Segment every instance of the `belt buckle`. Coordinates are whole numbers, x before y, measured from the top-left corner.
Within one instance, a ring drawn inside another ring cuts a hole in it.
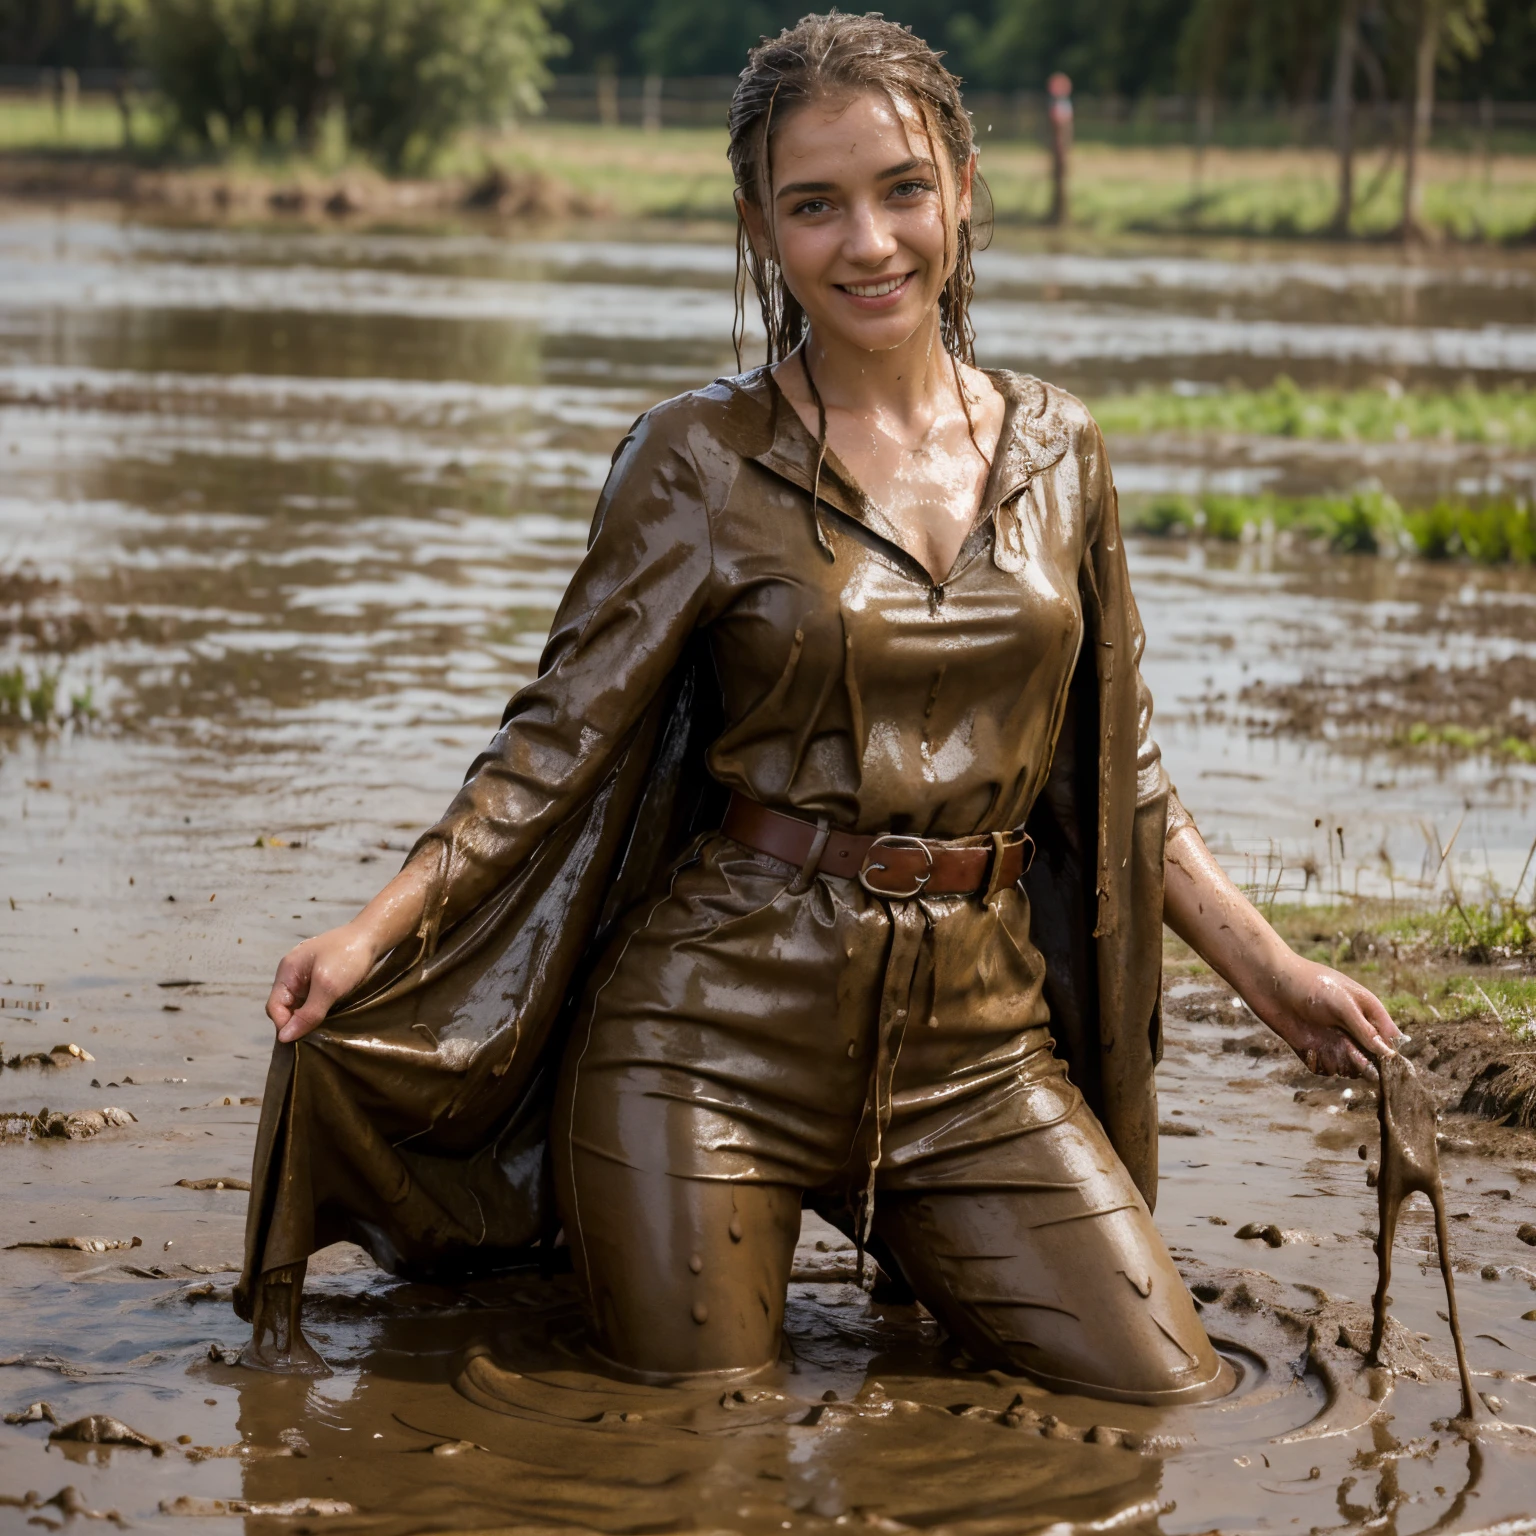
[[[909,899],[919,895],[934,873],[935,863],[933,853],[926,840],[913,836],[886,833],[874,838],[867,852],[857,877],[861,885],[872,894],[893,899]],[[873,872],[887,870],[888,866],[875,860],[876,851],[886,849],[919,849],[928,863],[926,871],[918,876],[910,889],[891,889],[871,883],[870,876]]]

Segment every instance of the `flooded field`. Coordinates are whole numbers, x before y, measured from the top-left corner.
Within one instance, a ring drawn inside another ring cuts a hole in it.
[[[93,1251],[24,1248],[0,1255],[0,1402],[8,1414],[46,1399],[61,1422],[111,1413],[165,1449],[48,1444],[46,1421],[0,1429],[0,1529],[61,1525],[84,1509],[163,1529],[500,1530],[1392,1531],[1535,1531],[1536,1444],[1509,1427],[1465,1440],[1444,1428],[1458,1401],[1425,1211],[1406,1220],[1395,1282],[1397,1384],[1361,1374],[1356,1339],[1372,1291],[1374,1204],[1356,1148],[1376,1141],[1367,1099],[1244,1046],[1254,1028],[1208,987],[1172,998],[1159,1222],[1245,1381],[1231,1401],[1173,1416],[1058,1398],[957,1362],[915,1309],[872,1302],[853,1286],[841,1238],[807,1226],[781,1378],[738,1400],[616,1391],[587,1372],[565,1282],[515,1277],[451,1292],[387,1279],[355,1249],[333,1249],[312,1271],[314,1338],[337,1372],[321,1384],[254,1378],[221,1362],[242,1335],[228,1303],[270,1031],[260,1007],[276,959],[291,942],[352,915],[441,807],[538,655],[617,437],[653,401],[730,369],[732,254],[718,230],[601,228],[552,238],[170,228],[32,211],[0,218],[0,664],[54,694],[60,729],[0,732],[0,1058],[76,1043],[94,1059],[0,1071],[0,1111],[126,1109],[137,1121],[94,1138],[0,1144],[0,1245],[86,1235],[139,1247]],[[1536,827],[1536,767],[1507,758],[1407,756],[1350,735],[1351,713],[1427,662],[1461,677],[1536,662],[1536,573],[1141,539],[1131,549],[1164,753],[1185,799],[1236,876],[1264,889],[1299,890],[1322,868],[1329,889],[1410,892],[1459,825],[1449,864],[1466,886],[1516,880]],[[1062,251],[1002,241],[979,264],[980,361],[1040,373],[1091,398],[1143,384],[1371,383],[1522,382],[1536,369],[1536,264],[1483,251],[1420,257],[1291,249]],[[1123,497],[1199,489],[1329,491],[1376,479],[1403,499],[1536,490],[1536,455],[1475,445],[1167,438],[1111,442]],[[1513,1139],[1491,1160],[1455,1132],[1446,1158],[1464,1325],[1479,1390],[1501,1400],[1496,1424],[1536,1424],[1536,1252],[1517,1237],[1536,1189],[1536,1147]],[[1296,688],[1332,702],[1320,729],[1295,728]],[[1278,1229],[1280,1246],[1234,1235],[1249,1222]]]

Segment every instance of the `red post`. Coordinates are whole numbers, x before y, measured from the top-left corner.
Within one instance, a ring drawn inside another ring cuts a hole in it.
[[[1069,198],[1069,165],[1073,136],[1073,111],[1070,77],[1059,71],[1052,74],[1047,81],[1052,152],[1053,188],[1049,223],[1058,227],[1065,227],[1070,221]]]

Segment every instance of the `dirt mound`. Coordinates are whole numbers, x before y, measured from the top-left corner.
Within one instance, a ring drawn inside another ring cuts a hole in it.
[[[1536,1065],[1528,1058],[1516,1061],[1492,1060],[1487,1063],[1468,1087],[1458,1107],[1464,1112],[1478,1115],[1504,1125],[1536,1130]]]
[[[1405,1052],[1425,1072],[1443,1108],[1519,1129],[1536,1129],[1536,1058],[1493,1018],[1481,1017],[1423,1028]]]
[[[541,172],[514,172],[500,166],[492,166],[463,195],[463,207],[495,213],[499,217],[523,220],[538,220],[593,216],[604,211],[594,200]]]
[[[1529,710],[1536,699],[1536,658],[1513,656],[1474,667],[1417,666],[1405,672],[1381,674],[1361,679],[1333,680],[1320,673],[1292,684],[1253,683],[1241,691],[1240,702],[1255,712],[1243,722],[1257,734],[1306,736],[1342,745],[1387,746],[1473,751],[1496,748],[1521,756],[1536,754],[1536,719]]]
[[[1419,1024],[1403,1052],[1425,1076],[1442,1112],[1469,1116],[1497,1127],[1536,1132],[1536,1048],[1522,1043],[1490,1013],[1465,1019]],[[1274,1062],[1280,1082],[1301,1089],[1337,1081],[1313,1076],[1298,1062],[1288,1046],[1267,1028],[1254,1028],[1254,1016],[1235,1002],[1225,986],[1204,988],[1165,1001],[1168,1017],[1222,1023],[1233,1030],[1220,1041],[1221,1053]],[[1453,1141],[1481,1142],[1482,1136],[1474,1122],[1442,1134]],[[1356,1084],[1362,1103],[1374,1101],[1374,1088]],[[1365,945],[1358,934],[1350,949],[1375,953],[1375,944]]]

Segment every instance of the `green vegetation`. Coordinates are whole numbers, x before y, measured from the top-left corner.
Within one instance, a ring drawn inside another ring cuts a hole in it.
[[[25,724],[45,728],[61,723],[58,705],[61,678],[59,671],[43,668],[30,675],[27,670],[18,665],[0,670],[0,728]],[[67,719],[77,722],[93,719],[96,714],[92,689],[88,687],[80,693],[71,695]]]
[[[97,0],[99,11],[113,19],[155,81],[175,132],[208,149],[246,143],[266,149],[313,151],[327,133],[343,130],[347,142],[393,170],[425,166],[468,125],[497,123],[537,107],[544,61],[559,45],[544,16],[551,0]]]
[[[1093,230],[1282,236],[1359,234],[1513,240],[1536,228],[1536,199],[1526,172],[1507,163],[1536,144],[1526,118],[1499,105],[1528,101],[1536,71],[1536,10],[1528,0],[956,0],[909,0],[892,15],[942,50],[967,83],[1000,213],[1005,221],[1039,221],[1048,211],[1041,90],[1061,70],[1077,83],[1071,222]],[[392,172],[427,169],[473,125],[495,130],[537,114],[546,63],[556,58],[587,81],[577,92],[606,123],[618,114],[617,76],[625,75],[629,113],[638,79],[732,77],[752,44],[801,16],[801,0],[331,0],[0,0],[0,64],[52,68],[58,117],[70,117],[77,70],[146,71],[155,81],[152,109],[121,103],[124,141],[139,117],[138,141],[160,154],[190,145],[206,158],[251,151],[288,158],[290,174],[337,168],[350,150]],[[638,177],[612,171],[605,185],[580,185],[620,213],[730,216],[715,167],[685,187],[644,167]],[[1160,158],[1116,158],[1110,146],[1184,146]],[[97,115],[92,149],[108,147],[106,119]],[[521,145],[535,172],[559,175]],[[61,126],[54,140],[74,143],[81,131]],[[1437,101],[1460,103],[1436,120]]]
[[[1073,163],[1074,224],[1086,234],[1150,233],[1293,237],[1327,234],[1332,216],[1336,173],[1331,157],[1323,150],[1210,150],[1203,156],[1197,195],[1192,152],[1180,147],[1128,149],[1080,144]],[[671,127],[657,131],[533,119],[511,127],[467,129],[435,153],[430,169],[437,174],[478,177],[490,161],[518,173],[544,175],[621,216],[731,220],[734,215],[724,129]],[[1536,228],[1536,157],[1500,156],[1487,176],[1479,157],[1434,152],[1425,163],[1424,223],[1455,239],[1520,240]],[[317,123],[307,143],[292,116],[278,115],[273,139],[227,132],[225,118],[216,115],[206,140],[193,135],[185,144],[201,159],[214,155],[237,173],[249,168],[290,177],[332,174],[361,152],[334,111]],[[74,156],[124,153],[129,147],[120,113],[109,100],[85,96],[60,122],[50,101],[14,99],[0,104],[0,150]],[[1051,180],[1045,152],[1035,144],[989,138],[981,119],[982,161],[1001,229],[1040,224],[1048,213]],[[1373,198],[1360,193],[1352,228],[1364,236],[1389,235],[1400,212],[1396,181],[1390,175]],[[136,101],[132,120],[140,154],[165,161],[164,124],[149,104]]]
[[[1451,891],[1440,904],[1391,902],[1384,900],[1345,900],[1329,905],[1276,904],[1263,909],[1281,935],[1298,953],[1351,975],[1377,993],[1400,1026],[1411,1032],[1424,1025],[1490,1017],[1521,1040],[1536,1032],[1536,915],[1507,894],[1491,893],[1485,902],[1466,901]],[[1200,975],[1206,970],[1191,951],[1170,934],[1165,941],[1166,958],[1175,974]],[[1511,962],[1523,963],[1518,971],[1507,969]]]
[[[1394,744],[1409,747],[1432,748],[1441,747],[1468,753],[1486,752],[1502,755],[1527,763],[1536,763],[1536,744],[1491,728],[1472,729],[1455,723],[1433,725],[1417,721],[1394,738]]]
[[[1118,149],[1086,144],[1076,151],[1073,173],[1074,224],[1097,235],[1149,232],[1294,236],[1326,233],[1332,217],[1335,173],[1331,157],[1320,151],[1209,151],[1203,158],[1200,196],[1194,196],[1193,157],[1187,149]],[[516,171],[542,171],[627,217],[734,218],[724,130],[668,127],[659,132],[540,121],[466,144],[461,153],[489,154]],[[1536,227],[1536,159],[1500,158],[1490,179],[1467,157],[1437,153],[1427,158],[1424,221],[1456,238],[1517,239]],[[1000,227],[1039,225],[1048,213],[1051,180],[1045,152],[1032,144],[990,140],[981,119],[982,163]],[[1358,234],[1388,234],[1400,212],[1390,184],[1370,201],[1361,195],[1353,226]]]
[[[1394,902],[1356,902],[1328,908],[1286,907],[1277,909],[1271,921],[1299,952],[1346,971],[1379,991],[1390,1012],[1406,1029],[1431,1020],[1451,1022],[1491,1014],[1509,1030],[1524,1036],[1536,1025],[1536,976],[1501,969],[1490,974],[1470,974],[1476,968],[1516,961],[1536,962],[1536,915],[1508,893],[1491,893],[1485,902],[1464,901],[1452,890],[1441,905],[1404,908]]]
[[[1536,515],[1524,501],[1495,500],[1480,504],[1443,500],[1428,508],[1405,511],[1393,497],[1377,490],[1334,496],[1216,495],[1154,498],[1126,519],[1127,528],[1154,536],[1211,538],[1224,541],[1247,542],[1293,539],[1324,543],[1340,553],[1413,554],[1429,559],[1466,558],[1481,564],[1530,564],[1536,561]]]
[[[1495,501],[1479,506],[1441,501],[1427,509],[1406,515],[1407,532],[1418,552],[1428,558],[1447,558],[1463,554],[1477,563],[1495,564],[1506,563],[1529,564],[1536,560],[1536,521],[1525,502]]]
[[[884,10],[947,53],[947,61],[974,86],[1007,91],[1039,90],[1051,70],[1066,70],[1082,92],[1133,99],[1212,86],[1224,100],[1311,101],[1327,89],[1340,21],[1341,0],[1047,0],[905,0]],[[739,69],[746,49],[760,34],[790,24],[811,7],[800,0],[566,0],[555,23],[571,40],[570,68],[589,73],[606,62],[623,73],[730,74]],[[1536,22],[1528,0],[1493,0],[1474,5],[1454,0],[1438,8],[1450,25],[1440,59],[1441,91],[1474,100],[1486,95],[1503,100],[1524,99],[1536,46]],[[1361,59],[1360,94],[1404,86],[1416,0],[1387,0],[1364,8],[1369,18],[1369,60]]]
[[[1244,542],[1290,537],[1322,542],[1339,551],[1354,553],[1395,553],[1401,546],[1404,533],[1404,514],[1394,498],[1380,492],[1364,492],[1351,495],[1298,497],[1218,495],[1190,498],[1181,496],[1153,498],[1139,514],[1127,520],[1132,529],[1156,536],[1192,536]]]
[[[1094,402],[1094,415],[1105,432],[1127,434],[1167,431],[1217,432],[1347,441],[1383,441],[1418,439],[1504,445],[1517,448],[1536,448],[1536,390],[1525,388],[1482,390],[1468,384],[1450,392],[1406,392],[1400,389],[1305,389],[1283,375],[1264,390],[1234,389],[1191,394],[1151,388]]]
[[[84,96],[60,115],[52,102],[40,96],[32,97],[16,95],[0,97],[0,151],[97,152],[117,153],[125,148],[124,123],[120,110],[110,99],[99,96]]]
[[[1467,384],[1451,392],[1304,389],[1283,376],[1268,388],[1192,394],[1150,389],[1094,403],[1094,416],[1110,434],[1167,431],[1251,433],[1283,437],[1356,441],[1390,441],[1414,438],[1493,444],[1525,449],[1536,447],[1536,391],[1519,387],[1482,391]],[[1441,500],[1427,507],[1404,510],[1393,497],[1377,490],[1343,495],[1301,497],[1214,495],[1154,498],[1128,517],[1127,526],[1155,536],[1198,537],[1244,542],[1294,538],[1324,543],[1341,552],[1417,555],[1429,559],[1463,558],[1488,565],[1536,563],[1536,513],[1523,499]]]

